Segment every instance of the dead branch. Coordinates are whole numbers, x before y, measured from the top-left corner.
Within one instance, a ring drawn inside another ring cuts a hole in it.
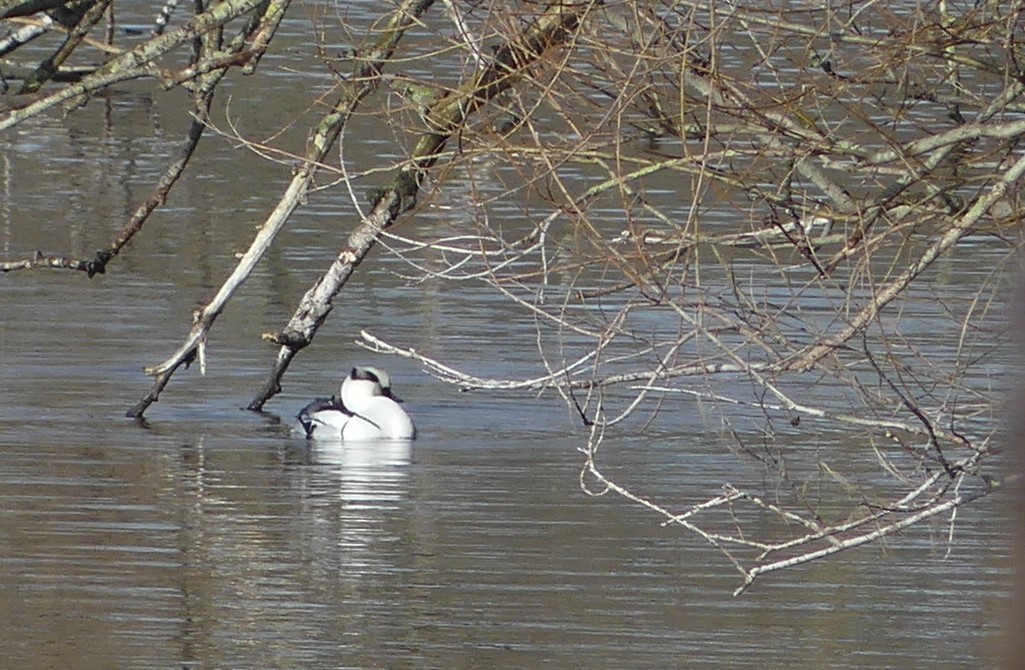
[[[375,77],[390,56],[396,44],[408,28],[414,24],[416,17],[430,6],[432,0],[410,0],[398,8],[391,18],[389,27],[372,48],[367,49],[367,55],[352,82],[331,111],[320,121],[303,163],[297,170],[284,194],[235,268],[212,300],[195,313],[193,327],[185,341],[174,354],[162,363],[147,369],[147,373],[155,377],[151,391],[126,413],[131,417],[140,417],[157,398],[174,373],[181,365],[191,362],[201,350],[211,327],[230,299],[247,278],[295,209],[304,199],[319,165],[334,144],[348,118],[367,94],[372,90]],[[392,200],[381,198],[390,206],[397,206]]]
[[[421,136],[410,159],[410,167],[400,169],[387,187],[371,194],[372,210],[350,236],[347,244],[331,267],[303,298],[296,312],[282,331],[264,338],[281,345],[269,377],[258,394],[248,405],[249,410],[260,410],[268,399],[280,391],[280,381],[295,355],[309,343],[333,307],[333,301],[355,269],[376,242],[380,233],[388,228],[400,214],[412,208],[427,172],[438,160],[446,144],[477,109],[512,86],[545,51],[567,40],[592,6],[591,2],[552,5],[525,31],[495,51],[493,63],[482,70],[469,82],[432,105],[425,113],[426,122],[433,130]]]

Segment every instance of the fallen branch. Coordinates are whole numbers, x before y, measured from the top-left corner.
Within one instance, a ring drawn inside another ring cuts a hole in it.
[[[263,335],[265,339],[281,345],[269,376],[247,408],[256,411],[281,390],[280,381],[296,354],[309,344],[333,307],[333,301],[363,258],[376,243],[378,235],[392,225],[400,214],[412,208],[428,170],[437,162],[447,141],[463,127],[468,117],[488,101],[508,89],[550,48],[567,40],[594,4],[586,3],[552,5],[524,32],[495,51],[492,64],[482,70],[469,82],[430,106],[424,115],[431,130],[420,137],[408,166],[400,169],[386,187],[371,194],[372,210],[350,235],[346,245],[326,273],[307,292],[283,331]]]
[[[146,76],[154,76],[158,73],[153,63],[155,59],[181,44],[198,37],[225,24],[235,18],[260,6],[265,0],[226,0],[210,7],[208,11],[198,14],[187,24],[162,36],[148,41],[134,49],[114,57],[96,72],[83,78],[81,82],[68,86],[19,108],[10,110],[0,118],[0,131],[9,128],[31,117],[44,112],[64,103],[70,103],[113,84]]]
[[[389,26],[373,48],[369,50],[344,94],[318,125],[304,159],[282,197],[233,271],[210,302],[195,312],[192,329],[181,346],[163,363],[146,369],[155,379],[150,391],[126,413],[130,417],[140,418],[148,407],[158,399],[160,393],[180,366],[191,362],[201,350],[215,321],[237,290],[247,279],[291,214],[306,197],[320,164],[333,146],[347,120],[363,98],[372,91],[381,66],[389,58],[396,43],[410,26],[415,25],[416,17],[432,4],[433,0],[408,0],[393,13]]]
[[[872,531],[836,542],[832,546],[755,567],[745,571],[744,583],[734,591],[735,597],[744,592],[754,581],[760,575],[792,567],[831,556],[839,552],[855,548],[893,534],[927,519],[942,513],[955,510],[961,506],[972,502],[990,494],[993,488],[986,488],[970,494],[957,496],[926,508],[892,523],[881,526]]]

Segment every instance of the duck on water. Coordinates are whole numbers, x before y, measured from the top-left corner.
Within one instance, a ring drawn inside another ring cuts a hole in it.
[[[415,439],[416,432],[414,424],[400,404],[401,400],[392,393],[390,378],[386,372],[374,367],[355,367],[342,381],[339,397],[316,399],[301,410],[297,416],[299,428],[307,439],[322,440],[334,440]]]

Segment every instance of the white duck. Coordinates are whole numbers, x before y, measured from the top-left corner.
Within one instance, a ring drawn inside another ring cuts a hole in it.
[[[307,439],[330,440],[415,439],[416,432],[413,422],[400,405],[401,400],[392,393],[390,378],[386,372],[376,367],[355,367],[342,381],[339,398],[317,399],[302,409],[297,416],[302,431]]]

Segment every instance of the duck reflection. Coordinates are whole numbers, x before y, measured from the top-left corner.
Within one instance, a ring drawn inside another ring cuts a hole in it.
[[[293,452],[290,462],[314,467],[301,473],[302,486],[310,496],[328,496],[345,502],[378,505],[404,500],[408,497],[408,467],[411,463],[412,440],[380,440],[373,441],[343,442],[339,441],[307,442]]]
[[[345,629],[365,629],[373,619],[375,600],[366,594],[385,587],[411,568],[409,546],[415,534],[415,511],[411,501],[411,441],[379,441],[304,443],[301,463],[287,468],[294,507],[289,527],[289,538],[293,560],[304,565],[308,601],[320,602],[327,592],[333,605],[325,611],[326,619],[318,624],[308,619],[306,623],[332,631],[343,620]]]

